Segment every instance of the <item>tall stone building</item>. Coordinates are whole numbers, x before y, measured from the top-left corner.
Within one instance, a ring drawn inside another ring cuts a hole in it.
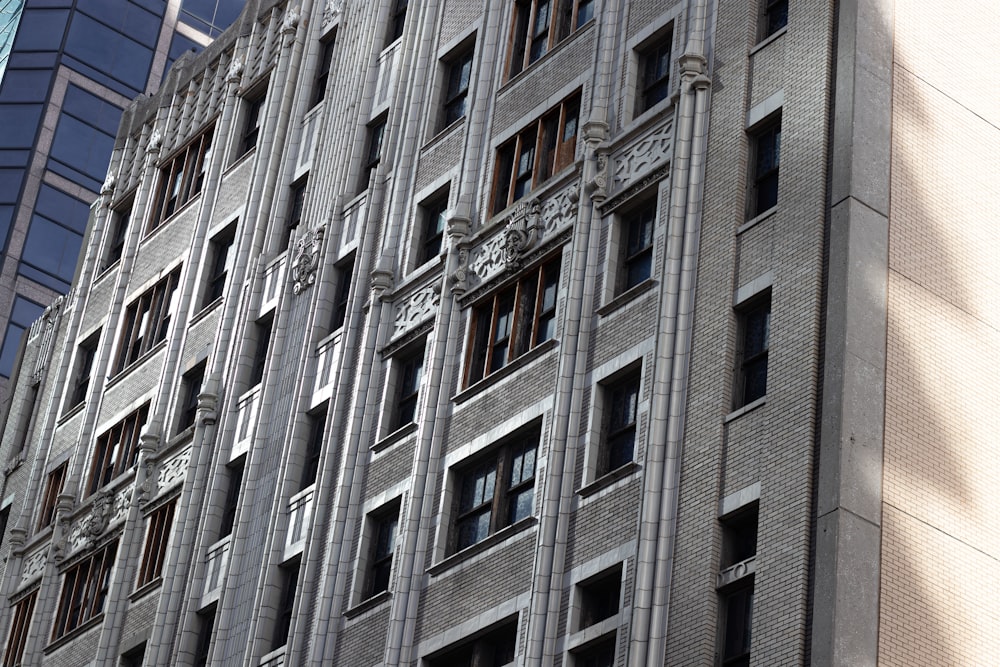
[[[0,625],[4,665],[620,665],[980,665],[1000,656],[1000,538],[989,510],[1000,498],[992,400],[997,394],[996,233],[1000,108],[994,29],[1000,10],[988,1],[926,7],[916,0],[564,0],[404,2],[254,0],[234,26],[197,57],[179,62],[156,93],[127,109],[74,288],[30,327],[2,440],[4,552]],[[968,58],[947,58],[963,43]]]
[[[46,305],[69,289],[80,252],[91,204],[99,193],[112,152],[121,112],[137,94],[156,90],[174,60],[190,49],[200,49],[223,31],[240,13],[245,0],[122,0],[114,2],[90,0],[3,0],[0,4],[0,252],[0,403],[6,402],[10,378],[24,331],[40,316]]]

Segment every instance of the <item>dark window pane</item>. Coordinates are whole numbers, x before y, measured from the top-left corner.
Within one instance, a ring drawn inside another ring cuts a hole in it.
[[[82,62],[120,81],[137,90],[144,90],[152,59],[152,50],[128,38],[124,35],[78,12],[73,18],[66,43],[65,51]]]
[[[25,9],[22,14],[14,44],[13,51],[56,51],[60,49],[69,12],[65,10]]]
[[[35,212],[63,226],[68,227],[81,234],[85,231],[90,208],[88,204],[50,186],[43,184],[40,189],[35,205]]]
[[[49,158],[58,161],[78,172],[98,181],[102,180],[105,175],[114,144],[114,137],[76,119],[63,112],[60,115]],[[77,178],[71,179],[85,186],[90,186],[89,182],[82,182]]]
[[[4,103],[29,102],[44,102],[47,96],[51,79],[51,71],[43,70],[14,70],[8,68],[2,75],[3,88],[0,97]]]
[[[71,281],[74,273],[82,239],[81,235],[36,215],[32,219],[22,254],[22,262],[67,282]]]
[[[0,148],[32,148],[36,133],[43,109],[42,105],[34,105],[22,104],[8,105],[0,105],[0,128],[4,128],[0,135]]]

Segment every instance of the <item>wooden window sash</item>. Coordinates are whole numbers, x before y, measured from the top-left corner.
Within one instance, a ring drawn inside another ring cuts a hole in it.
[[[65,482],[66,473],[68,468],[68,462],[64,462],[48,474],[46,484],[45,491],[43,497],[37,530],[40,530],[50,525],[53,521],[58,499],[58,495],[62,492]]]
[[[13,667],[21,663],[26,645],[31,622],[37,598],[38,588],[20,600],[14,605],[14,613],[6,650],[3,659],[3,667]]]
[[[158,509],[150,515],[149,522],[137,584],[137,589],[161,576],[166,553],[166,549],[174,514],[175,503],[171,502],[167,505]]]

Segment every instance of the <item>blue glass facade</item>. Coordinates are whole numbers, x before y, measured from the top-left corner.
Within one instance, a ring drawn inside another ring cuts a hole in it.
[[[245,0],[11,0],[0,3],[0,242],[2,252],[0,282],[0,398],[23,331],[40,312],[42,306],[70,287],[89,213],[89,204],[97,197],[107,169],[123,106],[140,94],[160,84],[164,71],[152,71],[156,48],[168,48],[167,68],[188,49],[198,50],[237,18]],[[42,153],[38,145],[42,124],[55,129]],[[178,32],[178,25],[163,18],[175,15],[188,28]]]

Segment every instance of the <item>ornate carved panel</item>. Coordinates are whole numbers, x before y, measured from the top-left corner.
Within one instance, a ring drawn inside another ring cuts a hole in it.
[[[396,338],[412,328],[433,317],[440,305],[440,293],[437,285],[431,285],[415,292],[397,305],[392,338]]]
[[[614,182],[616,190],[626,185],[634,179],[641,176],[660,163],[670,159],[672,150],[673,128],[672,118],[647,135],[634,142],[614,158]]]
[[[191,448],[187,447],[175,456],[162,464],[158,470],[157,494],[184,478],[191,454]]]
[[[19,586],[22,587],[41,575],[44,570],[46,562],[46,557],[48,552],[47,545],[44,545],[24,558]]]

